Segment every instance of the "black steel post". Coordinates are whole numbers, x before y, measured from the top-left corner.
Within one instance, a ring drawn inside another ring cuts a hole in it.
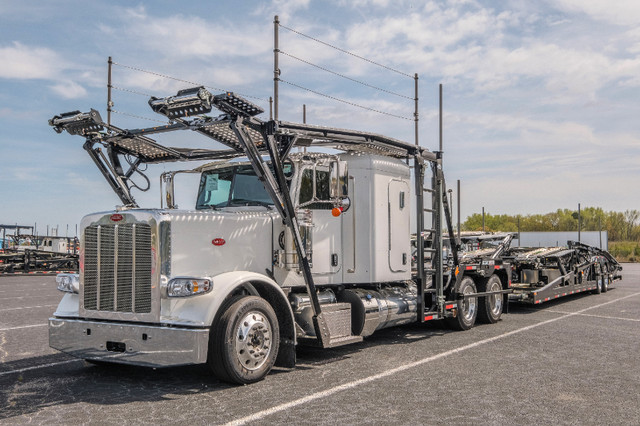
[[[441,83],[439,86],[439,151],[442,152],[443,150],[443,86]]]
[[[483,206],[482,209],[482,231],[485,232],[485,210]]]
[[[108,58],[108,71],[107,94],[107,124],[111,126],[111,115],[113,102],[112,101],[112,64],[113,64],[111,55]]]
[[[461,222],[461,182],[459,178],[457,181],[457,232],[458,242],[460,242]]]
[[[416,72],[414,75],[414,125],[415,141],[415,145],[419,145],[419,112],[418,89],[418,75]]]
[[[601,217],[599,217],[599,248],[602,249],[602,232]]]
[[[578,205],[578,242],[581,242],[581,207],[579,202]]]
[[[280,73],[278,60],[279,46],[279,19],[277,15],[274,18],[274,82],[274,92],[273,96],[274,102],[274,120],[278,121],[278,85]]]

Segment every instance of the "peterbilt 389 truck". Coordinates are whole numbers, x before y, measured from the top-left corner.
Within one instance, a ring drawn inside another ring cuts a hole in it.
[[[259,119],[263,109],[230,92],[214,96],[201,86],[164,98],[150,98],[150,108],[169,119],[169,124],[145,129],[122,129],[103,122],[98,111],[64,113],[49,120],[55,131],[83,136],[85,149],[123,204],[111,211],[85,215],[80,226],[80,274],[62,274],[56,278],[64,296],[48,325],[51,347],[94,363],[120,363],[156,367],[206,363],[220,380],[247,384],[264,378],[274,366],[295,367],[297,344],[326,348],[358,342],[382,328],[409,323],[443,319],[456,329],[467,330],[479,319],[492,323],[500,319],[511,275],[509,263],[498,263],[482,275],[468,275],[459,266],[454,244],[451,260],[442,259],[443,228],[454,239],[441,164],[441,154],[410,143],[368,132]],[[161,177],[162,208],[140,208],[132,195],[133,175],[142,174],[144,165],[194,160],[205,163],[193,169],[164,172]],[[222,144],[222,150],[169,147],[152,137],[188,130]],[[196,205],[182,210],[175,205],[174,177],[184,172],[200,174]],[[411,234],[417,235],[416,252],[412,257]],[[210,113],[216,108],[220,114],[214,118]]]

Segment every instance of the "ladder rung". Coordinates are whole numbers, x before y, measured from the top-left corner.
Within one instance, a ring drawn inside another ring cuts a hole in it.
[[[423,271],[427,274],[435,274],[436,272],[436,270],[434,269],[426,269]]]
[[[425,192],[434,193],[435,191],[434,189],[428,188],[423,188],[424,193]]]
[[[433,213],[436,211],[433,209],[428,209],[426,208],[422,210],[426,211],[425,212]]]
[[[432,248],[423,248],[423,251],[428,252],[435,253],[436,251],[436,249]]]

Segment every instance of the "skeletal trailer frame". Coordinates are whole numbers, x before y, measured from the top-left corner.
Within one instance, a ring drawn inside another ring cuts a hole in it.
[[[293,236],[300,266],[314,313],[314,324],[320,345],[326,347],[332,346],[331,337],[317,294],[309,263],[299,230],[295,209],[283,171],[283,164],[293,147],[326,147],[344,151],[368,152],[412,161],[415,174],[417,249],[418,322],[424,322],[426,311],[443,319],[445,315],[445,290],[453,285],[455,291],[463,274],[455,274],[458,264],[457,243],[452,245],[454,263],[444,283],[442,251],[442,217],[443,209],[450,240],[455,241],[446,191],[440,152],[431,152],[422,147],[373,133],[272,120],[264,121],[255,116],[263,112],[261,108],[230,92],[214,96],[202,87],[179,91],[177,95],[165,98],[151,98],[148,103],[154,111],[170,119],[170,124],[148,128],[127,130],[105,123],[95,109],[85,113],[74,111],[53,117],[48,123],[59,133],[63,131],[85,137],[84,148],[125,206],[133,208],[139,207],[131,193],[133,186],[144,191],[131,180],[135,172],[143,176],[140,166],[144,164],[197,160],[224,160],[246,155]],[[217,150],[168,147],[157,142],[149,136],[178,130],[191,130],[224,144],[228,149]],[[425,173],[429,165],[432,169],[431,188],[424,188]],[[432,229],[424,230],[424,212],[432,213]],[[432,252],[430,269],[425,267],[425,249]],[[213,106],[223,114],[215,118],[205,115],[213,110]],[[432,201],[430,208],[425,208],[425,193],[430,193]],[[435,293],[430,306],[426,306],[425,295]],[[426,289],[428,276],[435,284],[435,288]],[[352,336],[353,341],[361,340],[361,336]],[[122,162],[123,157],[129,167]]]

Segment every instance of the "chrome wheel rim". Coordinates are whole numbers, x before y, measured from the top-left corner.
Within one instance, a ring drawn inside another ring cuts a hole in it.
[[[488,298],[490,310],[494,317],[500,314],[502,310],[503,298],[501,293],[497,293],[490,296],[487,296]],[[490,287],[489,291],[499,291],[502,289],[500,282],[493,282]]]
[[[249,370],[256,370],[263,366],[267,360],[271,351],[272,334],[270,322],[263,313],[256,311],[251,311],[239,323],[235,336],[235,350],[238,361],[245,368]]]
[[[466,322],[471,321],[475,315],[476,310],[477,306],[477,298],[473,297],[474,298],[465,298],[463,302],[463,316]],[[464,296],[474,293],[474,289],[470,286],[466,286],[463,292]]]

